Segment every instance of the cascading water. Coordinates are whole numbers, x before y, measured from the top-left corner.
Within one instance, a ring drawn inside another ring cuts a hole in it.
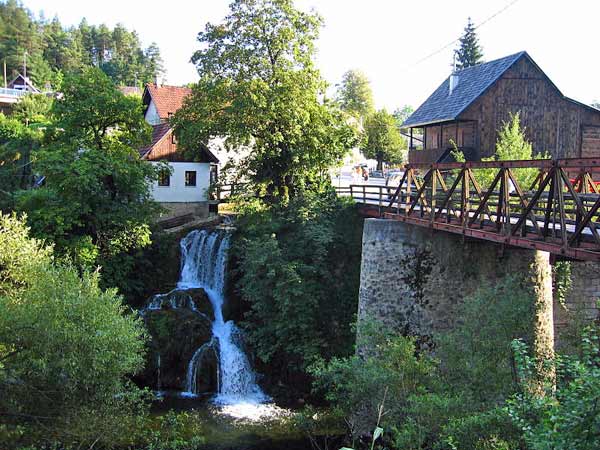
[[[182,267],[178,289],[204,288],[214,310],[214,320],[212,324],[213,341],[200,347],[195,353],[189,363],[184,395],[196,396],[197,376],[203,353],[216,341],[218,348],[219,374],[219,391],[214,402],[221,404],[232,404],[244,402],[259,403],[269,399],[256,383],[255,376],[247,357],[236,341],[239,331],[232,321],[224,321],[223,316],[224,296],[229,235],[218,231],[194,230],[181,240]]]

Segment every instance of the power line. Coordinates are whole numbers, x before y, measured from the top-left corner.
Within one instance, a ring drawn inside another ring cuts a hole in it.
[[[433,52],[420,59],[414,63],[400,70],[403,71],[410,69],[418,65],[443,51],[452,46],[458,42],[462,36],[462,35],[456,39]],[[480,28],[504,12],[515,4],[521,0],[512,0],[512,1],[477,25],[473,28],[476,30]]]

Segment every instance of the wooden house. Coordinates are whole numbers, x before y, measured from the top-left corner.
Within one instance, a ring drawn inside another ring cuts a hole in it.
[[[449,76],[401,126],[410,130],[409,163],[427,163],[453,161],[450,152],[454,144],[462,150],[468,160],[477,161],[494,154],[499,129],[510,118],[510,114],[519,113],[527,138],[532,144],[534,153],[546,152],[554,158],[600,157],[600,110],[566,97],[561,92],[525,51],[458,71]]]

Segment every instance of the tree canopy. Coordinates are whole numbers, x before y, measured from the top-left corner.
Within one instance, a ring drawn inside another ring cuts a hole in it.
[[[114,290],[103,291],[98,288],[98,274],[85,272],[82,277],[73,267],[53,262],[52,250],[29,236],[25,224],[13,215],[0,215],[0,415],[3,424],[31,426],[30,432],[40,434],[15,433],[10,442],[0,444],[18,447],[21,439],[45,443],[77,441],[93,446],[96,440],[114,438],[116,433],[125,432],[122,417],[142,406],[140,390],[127,381],[126,377],[140,370],[144,361],[145,332],[140,319],[128,313]],[[7,435],[1,432],[0,441]]]
[[[174,121],[180,144],[187,149],[197,149],[200,143],[217,136],[224,137],[227,148],[236,151],[243,147],[245,153],[238,167],[259,191],[264,191],[267,198],[287,199],[309,186],[321,186],[329,181],[327,169],[339,161],[354,142],[356,132],[346,122],[341,111],[331,102],[324,98],[326,85],[313,63],[314,45],[322,20],[318,15],[301,12],[294,8],[291,0],[235,0],[227,17],[219,24],[207,24],[205,30],[199,33],[198,39],[202,46],[192,57],[201,77],[182,108],[175,116]]]
[[[82,75],[71,75],[65,79],[64,96],[55,102],[52,109],[52,122],[47,131],[44,144],[34,157],[34,169],[45,176],[45,184],[37,189],[22,191],[17,195],[16,208],[27,213],[35,236],[48,239],[56,244],[59,252],[73,253],[73,257],[86,259],[90,264],[94,264],[98,255],[105,256],[145,245],[149,239],[148,222],[157,209],[150,196],[150,183],[156,175],[156,168],[140,159],[137,148],[149,138],[149,127],[143,119],[141,101],[136,98],[124,96],[104,73],[95,68],[84,69]]]
[[[0,3],[0,60],[6,61],[8,77],[23,71],[24,57],[27,62],[27,74],[40,89],[48,83],[55,89],[60,86],[64,74],[78,71],[85,67],[95,66],[103,70],[116,84],[135,85],[151,82],[163,72],[162,61],[158,47],[155,43],[144,49],[136,32],[127,30],[121,23],[111,29],[105,25],[89,25],[84,18],[77,27],[65,28],[56,17],[52,20],[38,19],[16,0],[7,0]]]
[[[459,40],[459,46],[454,52],[455,57],[456,69],[460,70],[479,64],[483,61],[483,54],[481,46],[480,47],[476,30],[476,29],[469,16],[467,25],[464,29],[464,32],[462,36]]]
[[[377,159],[377,169],[382,170],[384,161],[392,163],[400,163],[405,159],[406,141],[401,135],[396,123],[396,119],[384,109],[382,109],[369,116],[366,121],[363,141],[361,144],[361,149],[366,158]]]
[[[337,101],[339,102],[341,109],[347,112],[353,116],[362,120],[373,112],[374,108],[372,92],[369,81],[365,74],[358,70],[349,70],[343,76],[342,81],[337,90]]]

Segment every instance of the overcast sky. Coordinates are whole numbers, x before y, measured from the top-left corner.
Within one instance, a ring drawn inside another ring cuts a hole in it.
[[[450,74],[454,45],[443,48],[460,36],[469,16],[478,25],[500,11],[477,31],[486,61],[526,50],[565,95],[587,103],[600,99],[600,52],[598,46],[598,28],[600,24],[600,0],[594,0],[421,0],[415,1],[385,0],[296,0],[296,5],[303,10],[315,9],[326,20],[318,44],[317,61],[323,75],[332,85],[339,82],[343,73],[352,68],[363,70],[370,79],[377,107],[392,110],[407,103],[416,107]],[[24,5],[37,14],[43,10],[47,19],[57,15],[64,25],[78,24],[83,16],[92,24],[105,23],[112,26],[120,22],[130,29],[136,29],[145,47],[154,41],[159,45],[167,69],[166,80],[169,84],[182,84],[198,79],[189,59],[197,46],[196,35],[207,22],[219,22],[227,13],[229,0],[164,1],[112,0],[93,1],[85,0],[23,0]],[[438,52],[422,62],[418,61],[434,52]]]

